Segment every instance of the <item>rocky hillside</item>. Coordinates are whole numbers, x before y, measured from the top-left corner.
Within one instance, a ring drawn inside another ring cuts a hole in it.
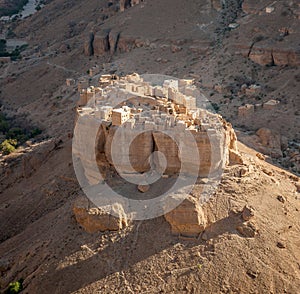
[[[299,3],[295,1],[230,1],[223,4],[219,1],[189,1],[188,5],[182,0],[108,1],[53,0],[30,18],[2,25],[6,32],[14,32],[15,36],[28,41],[29,47],[24,51],[22,60],[0,65],[1,110],[11,119],[17,119],[38,127],[43,131],[39,140],[29,142],[10,155],[1,157],[0,255],[1,291],[6,289],[9,283],[23,278],[24,293],[264,293],[297,293],[300,287],[299,252],[299,176],[299,109]],[[246,144],[238,143],[245,164],[228,166],[206,213],[213,220],[203,233],[195,238],[173,235],[169,223],[162,217],[147,221],[129,223],[125,229],[116,232],[88,233],[76,222],[73,210],[75,201],[84,196],[78,184],[73,170],[71,149],[76,103],[79,97],[76,86],[65,86],[66,78],[88,77],[90,84],[97,84],[99,76],[88,76],[87,71],[97,64],[100,73],[129,74],[133,72],[167,74],[182,78],[194,78],[201,90],[212,102],[216,110],[235,127],[239,139]],[[271,99],[280,103],[269,103]]]

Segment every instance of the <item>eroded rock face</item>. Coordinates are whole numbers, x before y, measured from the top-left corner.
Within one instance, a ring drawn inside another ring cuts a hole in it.
[[[109,51],[110,50],[109,37],[109,30],[102,30],[104,31],[97,32],[94,37],[93,47],[95,56],[100,56]]]
[[[92,56],[94,53],[93,43],[94,41],[94,33],[92,32],[90,32],[89,36],[87,38],[84,43],[84,54],[87,56]]]
[[[274,64],[273,55],[272,57],[272,52],[270,49],[259,47],[254,46],[251,51],[249,55],[249,58],[256,63],[260,64],[261,65],[270,65]]]
[[[123,209],[122,205],[115,204],[110,207],[114,212],[116,214],[120,216],[118,218],[92,204],[87,198],[81,197],[76,200],[73,206],[73,210],[75,217],[77,221],[86,231],[90,233],[94,233],[99,231],[103,232],[108,230],[111,231],[115,231],[123,228],[128,225],[126,216]]]
[[[124,172],[132,172],[132,168],[133,168],[135,172],[141,172],[139,173],[147,172],[150,168],[150,164],[149,159],[153,151],[154,145],[153,137],[151,132],[145,132],[136,136],[136,134],[133,130],[123,129],[119,129],[113,126],[109,128],[109,129],[105,144],[105,154],[107,159],[110,164],[115,165],[119,168]],[[112,149],[112,145],[115,134],[120,144],[117,150]],[[130,145],[129,150],[126,144],[133,139]],[[132,167],[129,166],[128,158]],[[118,133],[116,134],[117,129]]]
[[[110,53],[113,54],[114,54],[117,49],[118,45],[119,38],[120,36],[120,32],[116,30],[111,30],[113,31],[110,31],[109,35],[109,39]]]
[[[273,49],[273,56],[274,64],[277,65],[284,65],[299,66],[300,64],[300,50],[296,49],[296,50],[289,49],[291,50],[285,49],[287,50],[278,49],[274,48],[276,49]]]
[[[85,56],[89,56],[93,55],[97,56],[101,56],[107,53],[113,54],[117,51],[124,53],[128,52],[135,48],[140,46],[140,47],[145,45],[145,42],[143,40],[139,41],[135,38],[131,36],[121,35],[117,29],[108,29],[106,30],[99,31],[95,33],[95,34],[91,32],[85,39],[83,48]]]
[[[290,48],[278,48],[275,46],[269,45],[271,46],[263,46],[255,45],[251,50],[249,57],[251,60],[261,65],[282,65],[299,66],[300,64],[300,51],[296,49]]]
[[[116,165],[122,172],[135,172],[144,173],[150,170],[151,166],[150,158],[153,152],[158,151],[163,154],[166,165],[166,169],[162,172],[167,175],[178,174],[181,170],[181,162],[185,162],[189,168],[183,170],[197,175],[201,177],[205,177],[216,172],[226,164],[234,165],[243,163],[241,156],[237,148],[237,139],[234,130],[230,124],[224,122],[223,131],[210,133],[208,132],[196,133],[194,137],[198,149],[200,162],[200,170],[199,167],[199,162],[195,162],[195,158],[192,156],[193,152],[184,152],[179,156],[177,143],[169,136],[161,132],[153,131],[144,132],[137,136],[135,130],[123,128],[118,130],[118,127],[110,126],[106,130],[102,129],[98,136],[98,140],[97,151],[104,154],[107,162],[112,165]],[[159,157],[153,155],[152,161],[155,166],[162,165]],[[115,151],[112,148],[114,140],[118,140],[120,143]],[[129,149],[125,146],[131,141]],[[186,141],[185,146],[190,146]]]
[[[167,174],[171,174],[178,173],[180,170],[181,166],[180,161],[178,155],[178,148],[176,143],[172,138],[168,136],[163,133],[157,132],[153,132],[153,136],[155,144],[156,147],[157,145],[157,149],[164,154],[167,162],[167,168],[165,172]]]
[[[228,158],[226,164],[228,165],[243,164],[243,160],[241,155],[238,150],[237,143],[237,137],[235,132],[231,124],[226,122],[227,121],[223,121],[223,125],[225,129],[226,138],[224,147],[222,148],[228,149]]]

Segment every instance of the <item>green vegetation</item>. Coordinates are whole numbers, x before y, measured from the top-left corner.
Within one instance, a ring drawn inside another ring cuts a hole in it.
[[[220,106],[216,103],[212,102],[211,104],[213,109],[214,109],[217,114],[220,108]]]
[[[7,139],[3,141],[0,145],[0,151],[5,155],[7,155],[15,151],[15,148],[17,144],[17,140],[11,139]]]
[[[7,38],[15,38],[16,36],[16,35],[13,30],[12,28],[8,28],[7,32],[7,36],[6,34]]]
[[[28,2],[30,0],[19,0],[15,1],[11,1],[13,2],[11,6],[12,7],[6,7],[0,8],[0,17],[3,16],[11,16],[20,12],[23,8]]]
[[[6,51],[6,40],[4,39],[0,39],[0,55],[1,53]]]
[[[6,51],[6,40],[1,39],[0,42],[0,57],[11,57],[11,61],[12,59],[14,61],[22,58],[21,53],[21,52],[25,50],[28,45],[17,46],[14,50],[10,53]]]
[[[11,283],[10,282],[8,289],[3,293],[8,294],[16,294],[20,293],[23,289],[23,281],[25,280],[21,279],[15,282]]]
[[[0,114],[0,135],[3,139],[0,139],[0,152],[4,155],[10,154],[10,153],[14,152],[17,147],[23,144],[28,140],[37,136],[41,134],[42,132],[39,128],[35,128],[31,129],[23,128],[16,126],[12,120],[8,119],[2,114]]]
[[[8,122],[2,114],[0,114],[0,132],[4,133],[8,131],[9,129],[9,124]]]

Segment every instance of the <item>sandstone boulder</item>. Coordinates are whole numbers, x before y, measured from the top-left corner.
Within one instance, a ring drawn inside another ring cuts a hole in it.
[[[118,43],[117,48],[119,52],[124,53],[129,52],[134,48],[136,47],[136,38],[129,36],[125,36],[121,34],[120,34]]]
[[[150,186],[148,185],[138,185],[138,190],[143,193],[145,193],[149,190]]]
[[[88,233],[94,233],[100,231],[115,231],[123,228],[128,225],[127,218],[121,205],[115,204],[110,207],[110,210],[113,210],[113,213],[119,215],[119,219],[106,211],[93,205],[87,198],[81,197],[74,202],[73,209],[74,214],[77,221]]]
[[[170,212],[165,214],[165,218],[169,223],[171,225],[171,229],[173,234],[178,234],[186,236],[198,236],[202,232],[203,232],[207,224],[207,221],[203,211],[198,201],[189,195],[180,205]]]
[[[256,225],[252,222],[247,222],[245,223],[236,227],[237,231],[244,237],[249,238],[254,238],[257,234],[258,231],[257,230]]]
[[[243,164],[243,160],[241,155],[238,151],[231,149],[229,149],[229,160],[230,164],[234,165],[235,164]]]
[[[254,209],[251,207],[246,205],[243,209],[242,214],[242,219],[245,221],[249,221],[254,215]]]

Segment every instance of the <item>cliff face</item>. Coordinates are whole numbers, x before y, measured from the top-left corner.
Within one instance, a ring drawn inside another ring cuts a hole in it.
[[[181,161],[188,162],[191,174],[197,172],[199,177],[205,177],[226,165],[233,164],[241,164],[242,160],[238,152],[237,145],[237,139],[234,130],[230,124],[224,122],[223,129],[219,132],[212,134],[206,131],[193,134],[195,141],[198,148],[200,164],[200,170],[197,169],[198,163],[188,156],[188,152],[180,153],[176,142],[170,137],[163,133],[156,131],[149,131],[136,135],[134,130],[124,128],[118,131],[118,136],[121,136],[124,140],[119,142],[118,148],[118,152],[112,148],[115,133],[118,128],[114,126],[108,128],[103,126],[98,134],[97,152],[102,153],[102,157],[98,154],[103,160],[103,156],[106,160],[108,165],[112,165],[117,161],[124,172],[132,172],[132,168],[137,172],[141,173],[146,172],[150,169],[150,164],[149,159],[154,151],[158,151],[164,154],[167,162],[166,169],[164,173],[168,175],[172,175],[180,172],[181,166]],[[131,141],[130,149],[123,149],[122,146]],[[160,165],[160,162],[154,160],[154,164]],[[186,141],[184,145],[188,145]]]

